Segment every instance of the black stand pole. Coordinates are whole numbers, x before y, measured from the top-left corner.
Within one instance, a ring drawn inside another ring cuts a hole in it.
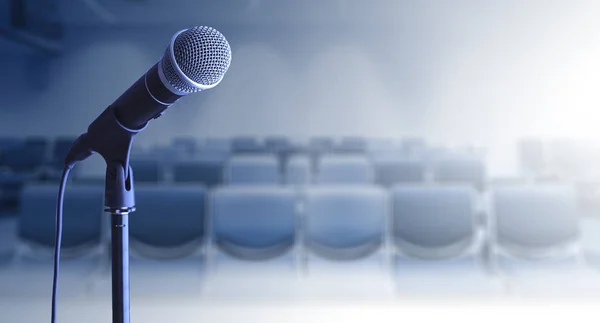
[[[111,229],[112,251],[112,293],[113,323],[130,323],[130,301],[129,268],[129,260],[128,211],[111,210]]]
[[[132,169],[129,165],[130,150],[134,136],[144,129],[129,129],[119,123],[114,114],[113,108],[109,106],[89,127],[87,132],[79,137],[75,142],[67,158],[68,164],[73,164],[86,158],[95,152],[99,154],[105,159],[107,166],[106,171],[105,194],[105,212],[111,213],[112,282],[112,289],[113,323],[130,323],[129,262],[129,240],[128,215],[135,210],[135,201]]]

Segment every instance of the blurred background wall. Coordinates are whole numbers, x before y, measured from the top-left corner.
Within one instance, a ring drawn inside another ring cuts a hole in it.
[[[515,139],[529,135],[588,138],[595,136],[598,96],[595,86],[600,78],[598,16],[600,5],[594,1],[437,1],[377,1],[361,4],[348,1],[301,1],[295,2],[230,0],[217,2],[130,0],[28,0],[23,27],[6,26],[0,59],[0,68],[6,77],[0,90],[1,104],[0,134],[71,135],[81,133],[88,123],[161,57],[173,32],[194,25],[211,25],[222,31],[230,40],[233,50],[232,66],[222,84],[213,90],[186,98],[138,137],[138,144],[165,142],[176,135],[214,136],[283,134],[298,137],[321,135],[422,136],[443,144],[474,144],[489,147],[488,155],[492,168],[503,174],[515,168]],[[57,49],[50,55],[43,44],[10,35],[24,30],[37,38],[50,41]],[[1,10],[14,21],[14,14],[6,3]],[[45,21],[59,31],[52,35],[48,26],[32,21]]]

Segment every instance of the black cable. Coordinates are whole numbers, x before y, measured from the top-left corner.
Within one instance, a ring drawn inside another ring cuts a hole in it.
[[[52,304],[51,323],[56,323],[57,296],[58,290],[59,267],[60,255],[60,250],[62,237],[63,203],[66,183],[70,172],[72,167],[66,166],[64,169],[61,177],[57,201],[55,236],[54,263],[53,287],[52,294]]]

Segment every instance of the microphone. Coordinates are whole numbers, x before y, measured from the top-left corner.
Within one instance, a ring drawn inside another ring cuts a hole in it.
[[[112,104],[116,118],[124,126],[131,129],[137,129],[144,126],[149,120],[157,118],[163,114],[165,110],[183,96],[193,93],[212,88],[220,83],[230,64],[231,58],[231,49],[225,37],[215,29],[208,27],[196,27],[175,33],[162,59],[153,66],[121,96]]]
[[[90,124],[88,131],[76,140],[67,156],[66,165],[71,167],[77,162],[85,159],[95,152],[100,153],[109,163],[109,155],[113,155],[119,139],[114,137],[117,133],[114,123],[128,132],[134,134],[144,129],[150,120],[160,117],[167,109],[181,98],[189,94],[213,88],[220,83],[229,67],[231,62],[231,51],[229,43],[223,35],[214,28],[203,26],[199,26],[179,31],[172,38],[163,57],[107,108],[99,117]],[[127,157],[119,158],[124,167],[128,164],[128,149]]]

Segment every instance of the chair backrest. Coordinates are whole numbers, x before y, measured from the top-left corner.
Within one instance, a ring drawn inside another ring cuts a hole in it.
[[[259,186],[261,187],[240,186],[234,187],[219,187],[213,193],[211,201],[212,229],[213,241],[220,249],[229,254],[244,259],[269,259],[286,253],[295,243],[297,214],[296,204],[297,198],[295,191],[289,188]]]
[[[380,247],[384,239],[385,226],[388,213],[388,197],[384,189],[368,186],[319,186],[306,189],[306,199],[304,231],[304,242],[317,254],[330,258],[348,258],[352,259],[362,257],[371,254]]]
[[[130,162],[130,167],[132,168],[134,181],[140,183],[156,183],[163,182],[165,178],[165,173],[163,168],[159,161],[154,159],[134,159],[132,158]]]
[[[137,185],[136,190],[136,211],[130,217],[130,225],[131,245],[137,253],[147,257],[158,258],[171,258],[187,256],[194,252],[201,244],[205,235],[205,219],[207,192],[206,188],[200,185]]]
[[[398,158],[388,158],[384,159],[380,159],[373,162],[375,170],[376,183],[386,187],[390,187],[396,184],[409,183],[417,183],[425,181],[426,171],[426,166],[423,161],[418,159]]]
[[[54,145],[52,151],[52,162],[55,167],[63,165],[66,157],[73,143],[78,137],[59,137],[54,141]]]
[[[308,156],[304,155],[292,155],[287,161],[286,166],[284,171],[285,175],[285,184],[292,185],[306,185],[311,182],[312,174],[312,165],[311,160]]]
[[[198,142],[196,138],[189,136],[182,136],[180,137],[176,137],[172,139],[171,144],[174,148],[190,156],[193,155],[198,144]]]
[[[232,138],[231,145],[232,153],[237,154],[257,154],[265,152],[265,148],[263,144],[257,138],[248,136],[240,136]]]
[[[23,146],[15,147],[5,150],[2,156],[1,164],[6,167],[16,172],[33,172],[35,171],[44,164],[46,155],[45,147],[34,145],[29,146]]]
[[[343,137],[340,141],[335,147],[335,152],[343,154],[349,153],[350,154],[361,154],[366,153],[368,144],[366,139],[361,137]]]
[[[333,152],[335,144],[333,139],[328,137],[314,137],[309,139],[308,148],[312,153],[316,154],[327,153]]]
[[[212,159],[198,159],[196,160],[180,161],[175,164],[173,168],[173,178],[175,182],[182,183],[198,183],[206,186],[211,187],[221,184],[223,181],[223,173],[224,163],[222,160]]]
[[[539,253],[545,253],[553,249],[557,249],[577,241],[579,234],[579,218],[576,192],[575,188],[567,185],[538,185],[534,186],[509,186],[493,188],[491,195],[495,242],[500,248],[521,256],[534,256]]]
[[[0,152],[4,151],[4,150],[16,147],[23,145],[23,139],[15,137],[6,137],[2,136],[4,137],[0,137]]]
[[[197,148],[201,148],[203,150],[216,151],[225,153],[229,154],[231,152],[232,148],[231,140],[226,138],[207,138],[203,140],[202,140]]]
[[[475,235],[475,192],[470,186],[431,186],[399,185],[392,188],[392,223],[394,239],[397,245],[403,252],[412,256],[427,258],[445,258],[457,256],[463,254],[473,243]]]
[[[293,146],[291,142],[287,137],[281,136],[269,136],[271,137],[266,137],[264,140],[264,144],[267,151],[273,153],[285,152],[290,150],[294,147]]]
[[[367,157],[363,155],[326,155],[320,158],[318,167],[315,178],[315,183],[320,184],[369,184],[374,182],[374,172],[371,164]]]
[[[449,183],[468,183],[480,188],[485,184],[487,175],[485,165],[481,159],[466,156],[464,157],[448,157],[434,162],[434,170],[433,172],[434,180],[438,182]]]
[[[255,156],[234,156],[230,158],[225,169],[225,175],[224,177],[227,184],[237,185],[282,184],[282,177],[279,168],[278,160],[275,156],[269,155],[257,155]]]
[[[98,185],[67,185],[64,201],[62,247],[68,252],[80,255],[76,250],[85,252],[91,247],[99,244],[101,240],[104,190],[104,186]],[[23,190],[21,197],[21,215],[19,219],[19,239],[32,245],[50,248],[54,246],[56,210],[58,187],[54,185],[27,185]]]

